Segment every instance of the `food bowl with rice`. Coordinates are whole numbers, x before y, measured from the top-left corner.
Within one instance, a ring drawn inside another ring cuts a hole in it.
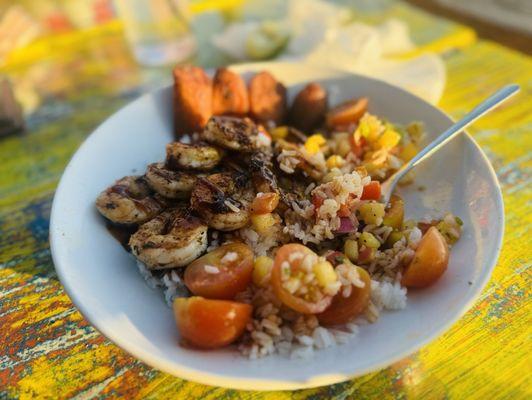
[[[387,206],[381,201],[380,184],[416,154],[423,144],[451,124],[445,115],[416,97],[378,81],[330,70],[284,62],[220,69],[210,74],[197,67],[178,67],[173,71],[174,85],[133,104],[103,124],[80,151],[89,154],[92,140],[121,142],[123,135],[111,139],[98,132],[120,129],[128,118],[137,118],[124,161],[117,161],[98,149],[102,162],[112,166],[83,193],[86,223],[81,230],[105,249],[99,259],[110,268],[87,280],[103,298],[111,299],[110,282],[114,281],[131,298],[112,305],[91,299],[58,267],[63,283],[81,310],[106,336],[147,363],[189,379],[236,388],[273,389],[310,387],[336,382],[385,366],[428,342],[458,318],[486,281],[500,245],[500,230],[478,235],[483,223],[501,224],[502,212],[497,182],[481,151],[467,135],[456,140],[403,181]],[[63,197],[61,184],[54,205],[54,230],[72,230],[56,210]],[[54,246],[54,258],[59,266],[67,256]],[[71,163],[86,168],[80,154]],[[63,179],[75,179],[70,165]],[[123,248],[112,238],[119,231]],[[51,245],[60,240],[55,232]],[[85,203],[90,192],[93,204]],[[163,132],[149,135],[147,129]],[[89,251],[79,246],[74,251]]]

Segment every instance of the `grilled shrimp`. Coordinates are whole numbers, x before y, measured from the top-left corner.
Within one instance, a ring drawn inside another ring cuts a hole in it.
[[[161,212],[163,206],[160,201],[153,197],[153,193],[143,176],[126,176],[116,182],[100,194],[96,201],[96,206],[99,212],[105,217],[111,221],[118,224],[140,224],[151,219]]]
[[[223,155],[221,151],[216,148],[206,144],[187,144],[179,142],[173,142],[166,145],[166,163],[168,168],[173,169],[184,169],[199,170],[203,171],[212,169],[219,163]]]
[[[172,199],[181,199],[189,197],[191,191],[196,181],[196,175],[181,171],[175,171],[167,168],[164,163],[153,163],[148,166],[145,175],[148,185],[156,192],[162,196]]]
[[[146,223],[140,226],[137,232],[132,235],[129,242],[133,254],[150,269],[164,269],[185,266],[201,255],[207,248],[207,235],[208,227],[198,218],[193,216],[184,208],[177,208],[165,211]]]
[[[249,164],[249,168],[251,172],[253,183],[257,192],[278,192],[278,186],[276,177],[273,171],[272,157],[273,155],[271,149],[268,149],[263,151],[258,151],[251,154]]]
[[[254,193],[251,188],[248,179],[244,174],[223,172],[211,175],[206,178],[199,178],[191,194],[191,206],[207,223],[211,227],[223,231],[232,231],[243,227],[248,223],[250,216],[249,208],[254,197]]]
[[[249,118],[240,118],[220,116],[211,117],[202,133],[202,138],[210,143],[215,144],[227,149],[232,150],[247,152],[253,151],[255,139],[259,132],[257,127]]]

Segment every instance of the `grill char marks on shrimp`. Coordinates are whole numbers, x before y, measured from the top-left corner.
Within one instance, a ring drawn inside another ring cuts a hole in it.
[[[272,159],[273,155],[272,151],[270,149],[262,151],[257,151],[251,154],[249,161],[249,168],[251,172],[253,183],[257,192],[278,192],[278,185],[276,177],[273,171],[273,166]]]
[[[232,117],[213,116],[209,121],[202,133],[202,137],[205,141],[229,150],[247,152],[253,151],[255,147],[254,143],[254,139],[258,134],[258,128],[249,118],[244,119]]]
[[[139,227],[138,231],[131,236],[129,243],[134,255],[151,269],[164,269],[185,266],[201,255],[207,249],[207,225],[183,207],[169,209]]]
[[[153,192],[147,183],[145,177],[141,176],[127,176],[117,181],[99,195],[96,201],[96,206],[99,212],[110,221],[117,224],[130,225],[140,224],[154,217],[162,210],[163,206],[159,200],[155,198]]]
[[[211,175],[205,178],[199,178],[191,194],[191,207],[196,212],[204,219],[211,228],[217,229],[223,231],[232,231],[243,227],[248,223],[250,216],[250,205],[254,197],[254,193],[252,189],[248,178],[245,174],[239,173],[222,172]]]
[[[149,186],[160,195],[172,199],[183,199],[188,198],[197,178],[197,176],[188,172],[171,170],[166,167],[164,163],[153,163],[148,166],[146,173],[146,180]]]
[[[212,169],[217,166],[223,156],[223,152],[215,147],[203,143],[193,144],[187,144],[179,142],[168,143],[166,147],[166,167],[174,170],[179,169],[190,170],[207,171]]]

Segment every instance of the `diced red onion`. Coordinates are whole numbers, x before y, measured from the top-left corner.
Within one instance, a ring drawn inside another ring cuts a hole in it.
[[[356,231],[356,227],[353,223],[351,219],[348,217],[340,217],[340,225],[338,229],[337,228],[336,233],[350,233]]]

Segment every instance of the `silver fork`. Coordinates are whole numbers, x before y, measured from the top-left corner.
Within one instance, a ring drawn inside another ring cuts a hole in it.
[[[413,158],[387,179],[381,186],[381,199],[384,204],[387,204],[399,180],[422,161],[428,158],[453,138],[463,131],[467,127],[479,118],[490,111],[498,105],[512,96],[520,90],[519,86],[515,84],[511,84],[504,87],[478,105],[461,119],[455,123],[424,148]]]

